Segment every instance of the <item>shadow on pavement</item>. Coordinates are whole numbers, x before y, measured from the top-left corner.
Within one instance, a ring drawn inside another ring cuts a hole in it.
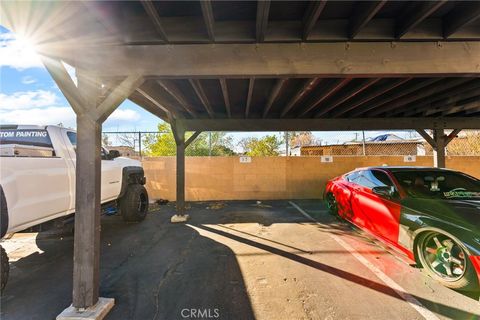
[[[385,285],[346,271],[295,254],[261,243],[226,232],[203,225],[195,225],[197,228],[229,238],[242,243],[283,257],[333,275],[354,283],[359,284],[397,299],[402,299],[393,289]],[[480,317],[480,314],[472,314],[460,309],[442,304],[436,303],[427,299],[413,295],[412,296],[424,305],[429,307],[429,309],[449,318],[456,319],[475,319],[476,317]]]
[[[115,298],[115,306],[106,319],[180,319],[192,312],[207,312],[211,315],[219,314],[219,319],[255,319],[242,276],[235,255],[230,248],[208,238],[200,236],[197,231],[183,224],[172,224],[168,221],[172,213],[168,208],[161,213],[155,212],[148,215],[144,222],[136,224],[125,224],[120,217],[102,217],[100,296]],[[37,239],[37,246],[45,252],[32,254],[12,263],[10,278],[1,300],[1,320],[42,319],[53,319],[71,303],[72,284],[73,236],[62,239]]]

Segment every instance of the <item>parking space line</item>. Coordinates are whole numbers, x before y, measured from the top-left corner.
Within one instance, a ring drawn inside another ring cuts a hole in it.
[[[429,310],[423,305],[414,297],[406,292],[406,290],[404,289],[392,279],[384,273],[373,264],[360,254],[352,247],[346,242],[338,236],[333,234],[329,234],[332,239],[333,239],[345,249],[351,253],[356,259],[371,271],[382,281],[393,290],[404,300],[427,320],[440,320],[434,313]],[[320,225],[320,223],[312,217],[300,207],[290,200],[289,203],[308,219]]]

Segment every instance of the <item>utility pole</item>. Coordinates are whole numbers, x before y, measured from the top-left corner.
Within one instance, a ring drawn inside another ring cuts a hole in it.
[[[213,155],[212,154],[212,138],[210,130],[208,133],[209,139],[209,156]]]
[[[366,155],[366,151],[365,138],[365,131],[362,131],[362,137],[363,135],[362,141],[362,145],[363,153],[364,157]]]
[[[286,149],[285,155],[288,156],[289,156],[289,135],[288,131],[285,131],[285,149],[286,147],[285,151]]]
[[[138,139],[139,143],[138,141],[139,149],[139,156],[142,157],[142,151],[141,136],[141,132],[138,132]]]

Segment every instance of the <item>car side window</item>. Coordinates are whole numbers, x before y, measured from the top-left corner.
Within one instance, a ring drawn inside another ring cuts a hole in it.
[[[76,133],[72,131],[67,131],[67,133],[66,133],[68,138],[70,142],[76,150],[77,140]]]
[[[363,170],[365,171],[361,171],[358,177],[355,182],[356,183],[367,188],[371,189],[375,187],[393,186],[392,182],[389,178],[384,172],[377,170]]]
[[[369,171],[371,175],[371,181],[376,185],[374,186],[379,186],[381,187],[386,186],[390,187],[394,186],[393,182],[392,181],[385,172],[384,172],[377,170],[373,170]]]
[[[359,175],[359,172],[357,171],[351,173],[346,175],[345,178],[347,181],[355,183],[355,179],[357,179]]]

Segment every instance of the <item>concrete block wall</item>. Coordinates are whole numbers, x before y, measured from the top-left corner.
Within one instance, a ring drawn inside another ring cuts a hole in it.
[[[322,163],[319,157],[252,157],[251,163],[240,163],[239,157],[186,157],[186,201],[222,200],[249,200],[302,199],[321,198],[327,180],[359,167],[376,166],[385,164],[392,165],[433,166],[433,160],[431,156],[416,156],[416,162],[405,164],[403,156],[367,156],[343,157],[337,156],[332,163]],[[143,158],[143,164],[147,179],[147,187],[151,199],[162,199],[175,200],[175,172],[176,166],[175,157]],[[455,156],[447,158],[447,167],[453,169],[465,172],[480,179],[480,156]]]

